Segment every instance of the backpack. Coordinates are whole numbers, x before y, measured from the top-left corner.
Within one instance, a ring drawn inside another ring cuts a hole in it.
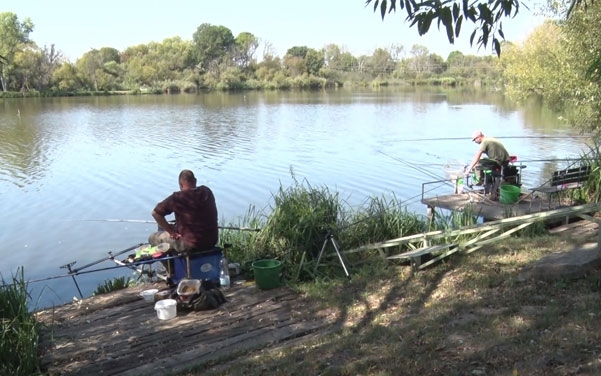
[[[208,280],[203,280],[198,293],[193,295],[191,299],[184,301],[178,296],[176,299],[178,303],[178,308],[189,310],[198,311],[210,310],[218,308],[219,306],[227,301],[221,290],[219,288],[220,285]]]

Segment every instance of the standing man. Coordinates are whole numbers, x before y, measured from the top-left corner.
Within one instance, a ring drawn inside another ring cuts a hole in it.
[[[472,135],[472,141],[480,145],[480,146],[469,166],[467,166],[465,172],[468,173],[478,164],[483,153],[487,155],[487,157],[500,166],[506,166],[510,159],[509,154],[503,144],[495,138],[485,136],[480,130],[475,130]]]
[[[190,251],[204,251],[213,249],[218,242],[218,215],[214,196],[211,190],[203,185],[197,187],[197,181],[192,171],[184,169],[179,175],[179,191],[173,193],[155,206],[152,215],[161,230],[152,234],[149,238],[149,244],[154,245],[166,242],[178,252]],[[175,225],[170,224],[164,217],[173,213],[175,214]]]

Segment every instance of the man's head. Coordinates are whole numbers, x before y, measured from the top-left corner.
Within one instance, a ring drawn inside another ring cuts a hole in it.
[[[180,190],[192,189],[196,188],[196,185],[197,181],[195,177],[193,172],[190,170],[185,169],[180,172],[179,177],[179,182]]]
[[[476,144],[480,144],[484,135],[481,130],[475,130],[472,134],[472,141],[478,143]]]

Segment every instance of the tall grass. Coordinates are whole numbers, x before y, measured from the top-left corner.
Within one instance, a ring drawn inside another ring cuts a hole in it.
[[[588,180],[583,186],[582,190],[574,190],[578,193],[582,193],[584,197],[577,197],[577,199],[584,199],[589,202],[601,202],[601,147],[599,139],[595,139],[594,143],[589,147],[590,149],[588,153],[581,155],[579,163],[583,166],[590,166],[591,172]]]
[[[340,239],[344,248],[353,248],[367,244],[396,238],[423,232],[427,231],[427,223],[424,219],[417,215],[409,212],[395,196],[388,198],[383,196],[369,198],[365,205],[354,210],[348,215],[348,222],[340,233]]]
[[[330,234],[341,247],[346,249],[374,242],[422,232],[426,229],[426,222],[420,219],[417,215],[407,212],[396,198],[371,198],[363,207],[352,209],[341,200],[337,192],[333,192],[324,186],[313,186],[306,181],[299,182],[294,179],[294,184],[286,189],[282,185],[273,197],[273,204],[270,208],[270,214],[266,215],[252,208],[239,226],[244,227],[261,227],[261,232],[241,232],[233,230],[224,230],[221,234],[221,242],[232,244],[228,256],[232,260],[241,263],[247,272],[252,272],[251,265],[252,261],[262,258],[275,258],[282,261],[284,278],[294,281],[316,278],[313,272],[316,260]],[[330,272],[341,271],[337,260],[325,260],[326,267],[322,269]],[[353,254],[353,261],[361,261],[372,256],[369,252]],[[332,267],[328,268],[328,262]]]
[[[31,375],[40,373],[39,362],[37,355],[39,339],[39,326],[33,314],[29,312],[27,302],[28,296],[27,287],[22,267],[12,279],[12,283],[7,283],[2,277],[2,285],[0,289],[0,320],[1,324],[0,357],[0,375]]]

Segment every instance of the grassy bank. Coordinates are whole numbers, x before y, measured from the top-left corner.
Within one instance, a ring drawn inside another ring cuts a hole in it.
[[[524,268],[548,254],[574,246],[574,241],[554,236],[546,236],[528,240],[515,238],[464,257],[454,257],[445,262],[414,275],[409,274],[407,266],[381,265],[366,266],[354,274],[350,282],[343,280],[297,285],[309,301],[305,314],[309,321],[316,310],[337,317],[332,333],[325,333],[312,341],[267,351],[258,351],[233,359],[226,359],[181,375],[278,375],[469,375],[597,375],[601,373],[601,299],[601,274],[599,269],[579,280],[521,279]]]

